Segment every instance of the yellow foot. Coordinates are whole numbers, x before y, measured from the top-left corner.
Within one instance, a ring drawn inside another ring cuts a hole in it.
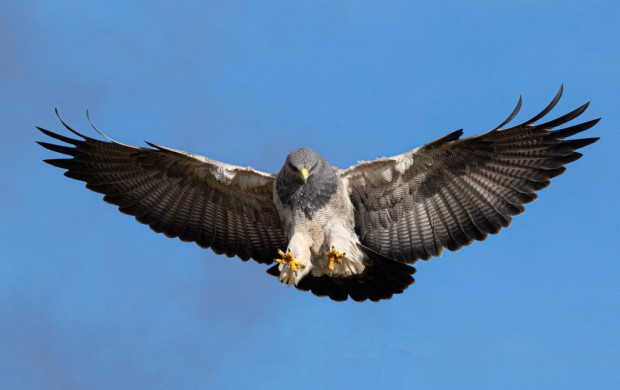
[[[305,268],[305,265],[302,264],[297,261],[294,257],[291,251],[289,251],[286,253],[280,250],[278,250],[278,255],[281,257],[274,260],[280,264],[284,264],[290,266],[290,267],[293,272],[297,272],[298,268]]]
[[[342,258],[347,254],[345,253],[340,253],[332,246],[331,250],[327,251],[326,254],[328,256],[329,262],[329,270],[332,271],[334,270],[334,266],[336,261],[341,259]]]

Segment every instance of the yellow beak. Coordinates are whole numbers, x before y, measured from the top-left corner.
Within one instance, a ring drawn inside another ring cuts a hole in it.
[[[309,175],[309,172],[307,168],[302,168],[301,172],[301,176],[305,184],[305,181],[306,183]]]

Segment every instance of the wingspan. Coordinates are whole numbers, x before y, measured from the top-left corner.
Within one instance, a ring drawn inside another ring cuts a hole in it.
[[[42,133],[72,146],[38,142],[42,147],[73,157],[68,159],[50,159],[44,161],[54,166],[67,170],[65,176],[86,182],[87,188],[105,194],[104,200],[118,206],[121,212],[135,216],[136,220],[169,237],[178,237],[184,241],[192,241],[205,248],[210,247],[218,254],[224,253],[230,257],[237,255],[244,260],[252,258],[261,263],[271,263],[278,248],[285,248],[287,243],[277,211],[272,201],[274,176],[251,169],[223,163],[204,157],[149,143],[152,148],[147,148],[125,145],[112,140],[108,142],[87,137],[72,129],[61,120],[62,124],[81,139],[74,139],[40,128]]]
[[[386,256],[407,263],[440,255],[444,248],[457,250],[475,240],[484,240],[489,233],[494,234],[511,223],[512,217],[524,211],[524,205],[536,199],[536,191],[549,185],[550,179],[565,172],[565,165],[578,159],[583,155],[575,151],[594,142],[599,138],[565,139],[595,126],[599,119],[556,130],[552,130],[574,119],[586,111],[586,104],[563,116],[545,123],[537,124],[558,102],[562,93],[561,87],[552,102],[540,113],[526,122],[508,129],[501,128],[517,114],[522,99],[507,120],[495,129],[482,135],[461,139],[462,130],[456,131],[426,145],[397,156],[359,164],[341,172],[342,177],[349,189],[352,202],[356,210],[356,229],[362,243]]]

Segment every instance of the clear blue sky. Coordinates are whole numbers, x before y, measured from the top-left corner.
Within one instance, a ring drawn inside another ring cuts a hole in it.
[[[95,6],[65,1],[5,1],[0,4],[0,116],[2,120],[0,215],[0,389],[307,389],[311,388],[536,389],[612,389],[620,383],[620,258],[615,250],[619,240],[619,133],[620,6],[614,1],[437,2],[295,1],[246,3],[233,1],[143,2],[107,1]],[[505,118],[523,93],[522,120],[538,112],[553,96],[562,82],[565,86],[564,98],[551,115],[560,115],[591,99],[592,103],[583,119],[604,118],[589,134],[602,137],[515,220],[512,226],[487,241],[418,265],[416,284],[394,299],[379,304],[339,303],[281,286],[258,264],[228,258],[151,232],[54,168],[40,161],[54,155],[33,143],[44,138],[33,126],[60,130],[53,107],[75,128],[89,131],[84,112],[88,107],[97,126],[123,143],[140,144],[143,139],[275,173],[291,148],[313,146],[336,166],[347,167],[359,160],[397,154],[463,127],[467,136],[491,129]]]

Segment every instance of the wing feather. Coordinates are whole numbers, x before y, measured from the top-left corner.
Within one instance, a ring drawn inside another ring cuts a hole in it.
[[[278,248],[286,248],[287,243],[273,199],[274,176],[251,169],[223,163],[204,157],[150,143],[151,148],[136,147],[119,143],[110,139],[103,141],[85,136],[71,128],[61,120],[63,126],[80,138],[75,139],[38,127],[42,133],[69,146],[46,142],[38,142],[42,147],[71,158],[43,160],[52,165],[66,170],[65,176],[86,182],[88,189],[104,194],[104,200],[117,206],[121,212],[132,215],[140,222],[149,225],[154,231],[186,241],[192,241],[203,247],[210,247],[217,253],[224,253],[230,257],[237,255],[244,260],[251,258],[263,263],[271,263]]]
[[[550,179],[565,172],[565,165],[578,159],[583,155],[576,150],[596,142],[599,138],[565,139],[592,128],[601,119],[596,119],[559,129],[553,130],[580,116],[587,109],[589,102],[555,119],[536,125],[535,123],[547,115],[557,104],[564,90],[562,86],[551,102],[539,113],[522,124],[506,129],[501,128],[515,117],[521,106],[521,98],[508,118],[493,130],[478,136],[461,139],[462,130],[456,131],[418,148],[397,156],[361,163],[340,172],[355,209],[356,229],[363,244],[384,255],[408,263],[440,255],[443,249],[457,250],[476,240],[484,240],[489,233],[493,234],[510,225],[513,216],[523,212],[525,204],[535,200],[537,191],[549,185]]]

